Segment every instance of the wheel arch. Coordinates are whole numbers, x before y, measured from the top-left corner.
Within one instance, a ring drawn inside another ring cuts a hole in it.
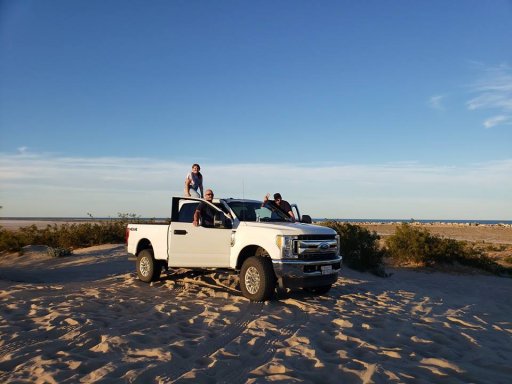
[[[141,251],[145,249],[149,249],[153,250],[153,247],[150,240],[146,238],[140,239],[137,245],[136,254],[137,256]]]
[[[263,247],[256,245],[248,245],[243,248],[240,252],[237,259],[236,268],[238,270],[240,270],[245,260],[253,256],[267,257],[270,258],[269,253]]]

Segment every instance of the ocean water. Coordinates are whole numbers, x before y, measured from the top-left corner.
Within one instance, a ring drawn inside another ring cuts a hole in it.
[[[436,223],[462,224],[489,225],[497,225],[499,224],[512,225],[512,220],[482,220],[460,219],[377,219],[364,219],[342,218],[312,218],[313,222],[324,221],[330,221],[354,223],[412,223],[412,222],[429,224]],[[91,222],[109,220],[120,220],[117,218],[110,218],[106,217],[102,218],[76,217],[0,217],[0,225],[2,220],[23,221],[42,221],[65,222]],[[170,218],[138,218],[144,220],[166,221]]]
[[[412,222],[419,223],[430,224],[437,223],[460,224],[467,224],[490,225],[497,225],[499,224],[512,225],[512,220],[473,220],[467,219],[463,220],[453,219],[438,219],[434,220],[428,219],[338,219],[316,218],[312,221],[334,221],[338,222],[359,223],[414,223]]]

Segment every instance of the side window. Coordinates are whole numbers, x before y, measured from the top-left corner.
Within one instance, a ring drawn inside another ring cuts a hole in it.
[[[186,203],[182,205],[179,211],[178,220],[176,221],[180,222],[191,223],[193,222],[194,213],[196,209],[199,204],[199,202],[189,202],[191,203]]]

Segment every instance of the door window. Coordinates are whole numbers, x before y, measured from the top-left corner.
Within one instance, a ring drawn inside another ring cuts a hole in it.
[[[181,207],[179,211],[178,218],[177,222],[191,223],[193,222],[194,214],[195,211],[200,202],[185,202]]]

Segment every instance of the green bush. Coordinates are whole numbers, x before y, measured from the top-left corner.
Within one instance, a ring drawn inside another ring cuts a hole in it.
[[[385,275],[383,259],[385,252],[379,247],[378,242],[380,236],[375,232],[359,226],[347,223],[332,222],[320,223],[335,230],[340,237],[340,250],[343,257],[343,263],[349,267],[361,271],[369,271],[378,275]]]
[[[404,223],[396,229],[394,234],[387,239],[386,243],[389,256],[395,261],[399,263],[408,263],[412,262],[427,266],[431,266],[456,263],[485,270],[494,273],[511,273],[512,269],[503,267],[485,254],[484,252],[465,242],[452,239],[448,239],[433,235],[425,229],[413,228],[408,224]]]
[[[23,247],[27,245],[46,245],[49,247],[57,249],[61,248],[66,249],[104,244],[109,243],[121,243],[125,241],[126,224],[145,222],[133,214],[119,214],[117,219],[112,219],[101,221],[100,220],[88,223],[70,223],[47,225],[47,228],[38,229],[36,225],[32,225],[15,230],[9,230],[0,227],[0,252],[9,251],[16,251],[21,252]]]
[[[23,246],[20,241],[19,234],[9,230],[0,227],[0,251],[20,251]]]
[[[502,245],[494,244],[489,244],[485,246],[485,250],[488,252],[501,252],[505,250],[506,250],[507,247],[505,245],[501,244]],[[486,241],[482,242],[485,243],[485,242]]]

